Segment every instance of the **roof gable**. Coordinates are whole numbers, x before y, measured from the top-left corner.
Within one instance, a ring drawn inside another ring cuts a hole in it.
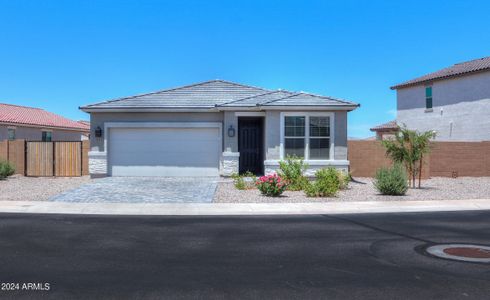
[[[478,72],[488,70],[490,70],[490,56],[482,58],[465,62],[456,64],[450,67],[442,69],[438,71],[407,81],[391,87],[389,88],[393,89],[397,89],[420,84],[429,82],[434,80],[438,80],[460,76],[470,73]]]
[[[167,107],[202,108],[210,108],[220,104],[264,93],[266,90],[259,88],[239,84],[221,80],[213,80],[171,89],[133,96],[120,98],[108,101],[85,106],[81,108],[129,108],[133,107],[142,108],[163,108]]]
[[[399,126],[396,121],[397,120],[392,120],[392,121],[379,125],[376,126],[372,128],[370,128],[370,131],[376,131],[374,132],[380,131],[378,132],[385,131],[398,131],[400,127]]]

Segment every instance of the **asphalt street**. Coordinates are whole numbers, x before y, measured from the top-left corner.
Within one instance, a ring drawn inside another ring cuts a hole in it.
[[[448,242],[490,244],[490,210],[477,212],[386,214],[284,216],[199,217],[172,217],[0,214],[0,298],[106,299],[342,299],[490,299],[490,265],[443,260],[425,255],[421,249],[425,245]]]

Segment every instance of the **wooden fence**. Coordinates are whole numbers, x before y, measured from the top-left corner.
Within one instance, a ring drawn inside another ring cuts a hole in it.
[[[431,142],[431,152],[424,160],[423,178],[436,177],[451,177],[464,176],[475,177],[490,176],[490,141],[482,142]],[[383,166],[388,166],[392,164],[391,160],[386,157],[384,148],[379,141],[359,141],[348,141],[348,158],[350,162],[350,171],[353,176],[362,177],[373,177],[377,169]]]
[[[0,159],[6,160],[12,163],[15,167],[16,173],[28,176],[55,176],[64,177],[88,175],[88,157],[89,141],[75,142],[66,142],[62,141],[52,142],[36,142],[20,140],[12,141],[0,141]]]

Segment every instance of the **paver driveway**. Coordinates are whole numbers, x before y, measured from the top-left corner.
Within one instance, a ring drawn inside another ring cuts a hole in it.
[[[83,202],[100,203],[109,202],[132,203],[171,203],[194,202],[212,202],[219,178],[197,177],[106,177],[108,178],[95,179],[88,183],[83,185],[76,189],[68,191],[50,198],[51,201],[70,202]]]

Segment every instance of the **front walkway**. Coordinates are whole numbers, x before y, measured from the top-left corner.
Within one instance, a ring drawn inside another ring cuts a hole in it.
[[[27,201],[0,201],[0,212],[11,213],[46,213],[69,214],[95,214],[118,215],[262,215],[285,214],[342,214],[365,213],[392,213],[415,212],[457,211],[478,210],[490,210],[490,199],[477,199],[473,200],[441,200],[388,202],[384,201],[378,202],[351,202],[341,203],[337,202],[327,203],[212,203],[90,203],[66,203],[46,201],[31,202]]]
[[[116,203],[192,203],[201,202],[208,203],[212,202],[216,189],[219,178],[207,177],[105,177],[107,178],[96,179],[75,189],[56,195],[48,200],[58,202]]]

